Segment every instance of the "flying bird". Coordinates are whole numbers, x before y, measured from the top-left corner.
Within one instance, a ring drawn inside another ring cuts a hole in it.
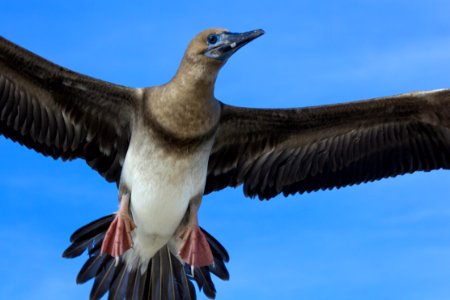
[[[54,64],[0,37],[0,134],[46,156],[64,160],[82,159],[108,181],[117,183],[119,208],[116,213],[99,219],[77,230],[71,237],[71,245],[63,252],[63,257],[74,258],[87,251],[89,256],[78,275],[77,282],[82,283],[94,279],[90,299],[99,299],[108,292],[108,299],[196,299],[194,283],[211,299],[217,294],[210,274],[226,280],[230,277],[225,265],[229,258],[227,251],[215,238],[199,226],[198,213],[203,195],[229,187],[243,186],[245,196],[267,200],[279,194],[287,195],[342,187],[413,172],[450,168],[450,89],[419,92],[333,105],[286,109],[256,109],[227,105],[214,97],[214,87],[219,71],[236,51],[265,32],[261,29],[239,34],[215,28],[202,31],[191,41],[173,78],[167,84],[146,88],[129,88],[85,76]]]

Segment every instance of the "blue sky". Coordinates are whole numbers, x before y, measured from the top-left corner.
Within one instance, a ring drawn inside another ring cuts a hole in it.
[[[79,72],[116,83],[137,87],[157,85],[168,81],[174,73],[188,42],[197,32],[208,27],[224,27],[236,32],[263,28],[267,34],[239,51],[223,69],[217,82],[216,95],[222,101],[236,105],[258,107],[288,107],[316,105],[391,95],[406,92],[450,87],[450,3],[444,0],[414,1],[194,1],[31,1],[16,0],[0,3],[0,34],[50,60]],[[280,197],[267,202],[244,198],[240,188],[217,192],[204,199],[200,217],[200,223],[226,246],[231,255],[229,283],[216,281],[219,299],[450,299],[450,173],[445,170],[399,177],[365,185],[286,198]],[[75,285],[75,277],[85,258],[70,260],[60,258],[71,233],[83,224],[117,210],[117,196],[114,184],[108,184],[82,161],[64,163],[46,158],[0,137],[0,241],[0,297],[4,299],[87,299],[91,284]]]

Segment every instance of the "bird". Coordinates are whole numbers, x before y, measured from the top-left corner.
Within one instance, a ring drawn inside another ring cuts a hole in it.
[[[0,134],[46,156],[66,161],[82,159],[109,182],[116,183],[118,190],[118,211],[87,224],[73,233],[63,257],[74,258],[88,252],[88,258],[77,276],[77,284],[94,280],[89,299],[100,299],[108,292],[108,299],[196,299],[195,284],[208,298],[215,298],[217,293],[211,275],[227,281],[230,276],[225,264],[229,261],[229,255],[223,245],[199,225],[198,214],[204,195],[229,187],[242,186],[245,196],[268,200],[280,194],[286,196],[354,185],[413,172],[450,168],[450,89],[422,91],[372,99],[320,106],[283,109],[261,109],[231,106],[215,98],[214,91],[215,83],[220,70],[237,50],[265,33],[261,29],[238,33],[220,28],[211,28],[198,33],[189,44],[174,77],[163,85],[144,88],[131,88],[88,77],[57,65],[0,36]]]

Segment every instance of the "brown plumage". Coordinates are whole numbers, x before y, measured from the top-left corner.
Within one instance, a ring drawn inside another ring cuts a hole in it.
[[[77,257],[87,250],[89,257],[77,277],[78,284],[94,278],[91,299],[100,299],[107,291],[110,299],[195,299],[193,280],[210,299],[216,295],[210,272],[223,280],[229,277],[225,264],[229,258],[223,246],[204,230],[198,227],[197,214],[202,195],[231,186],[242,185],[246,196],[269,199],[281,193],[286,195],[341,187],[417,171],[450,168],[450,90],[420,92],[363,101],[315,107],[284,109],[257,109],[229,106],[214,98],[214,86],[219,70],[236,50],[263,33],[259,30],[237,35],[222,29],[209,29],[197,35],[191,42],[173,79],[165,85],[144,89],[123,87],[78,74],[54,64],[0,37],[0,133],[5,136],[45,155],[66,160],[82,158],[106,179],[119,185],[119,198],[131,194],[130,214],[137,227],[131,234],[109,234],[115,215],[102,218],[81,228],[71,236],[71,245],[64,253],[64,257]],[[109,249],[123,238],[127,243],[111,256]],[[166,196],[176,192],[180,199]],[[169,208],[166,215],[160,215],[159,211]],[[196,236],[186,242],[183,237]],[[147,242],[153,236],[157,242]]]
[[[205,193],[231,186],[243,185],[246,196],[257,196],[262,199],[268,199],[280,193],[286,195],[340,187],[402,174],[450,167],[450,90],[442,90],[428,93],[414,93],[363,101],[307,108],[274,110],[242,108],[224,105],[219,128],[209,162],[207,183]]]

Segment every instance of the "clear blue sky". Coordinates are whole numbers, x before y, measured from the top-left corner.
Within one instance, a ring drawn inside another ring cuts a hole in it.
[[[259,107],[289,107],[341,102],[413,91],[450,87],[450,2],[444,0],[406,1],[177,1],[128,1],[30,1],[14,0],[0,3],[0,34],[9,39],[57,63],[83,73],[117,83],[137,87],[161,84],[169,80],[176,69],[187,43],[199,31],[208,27],[224,27],[236,32],[263,28],[267,34],[239,51],[222,70],[217,83],[216,96],[225,102],[237,105]],[[230,252],[231,281],[222,283],[216,280],[219,299],[450,299],[450,171],[435,172],[405,176],[351,188],[274,199],[263,203],[243,197],[240,188],[220,191],[205,198],[200,217],[201,224],[222,242]],[[0,299],[87,299],[91,283],[81,286],[75,285],[75,277],[85,258],[70,260],[60,258],[71,233],[83,224],[117,210],[116,187],[106,182],[81,161],[65,163],[46,158],[0,137]]]

